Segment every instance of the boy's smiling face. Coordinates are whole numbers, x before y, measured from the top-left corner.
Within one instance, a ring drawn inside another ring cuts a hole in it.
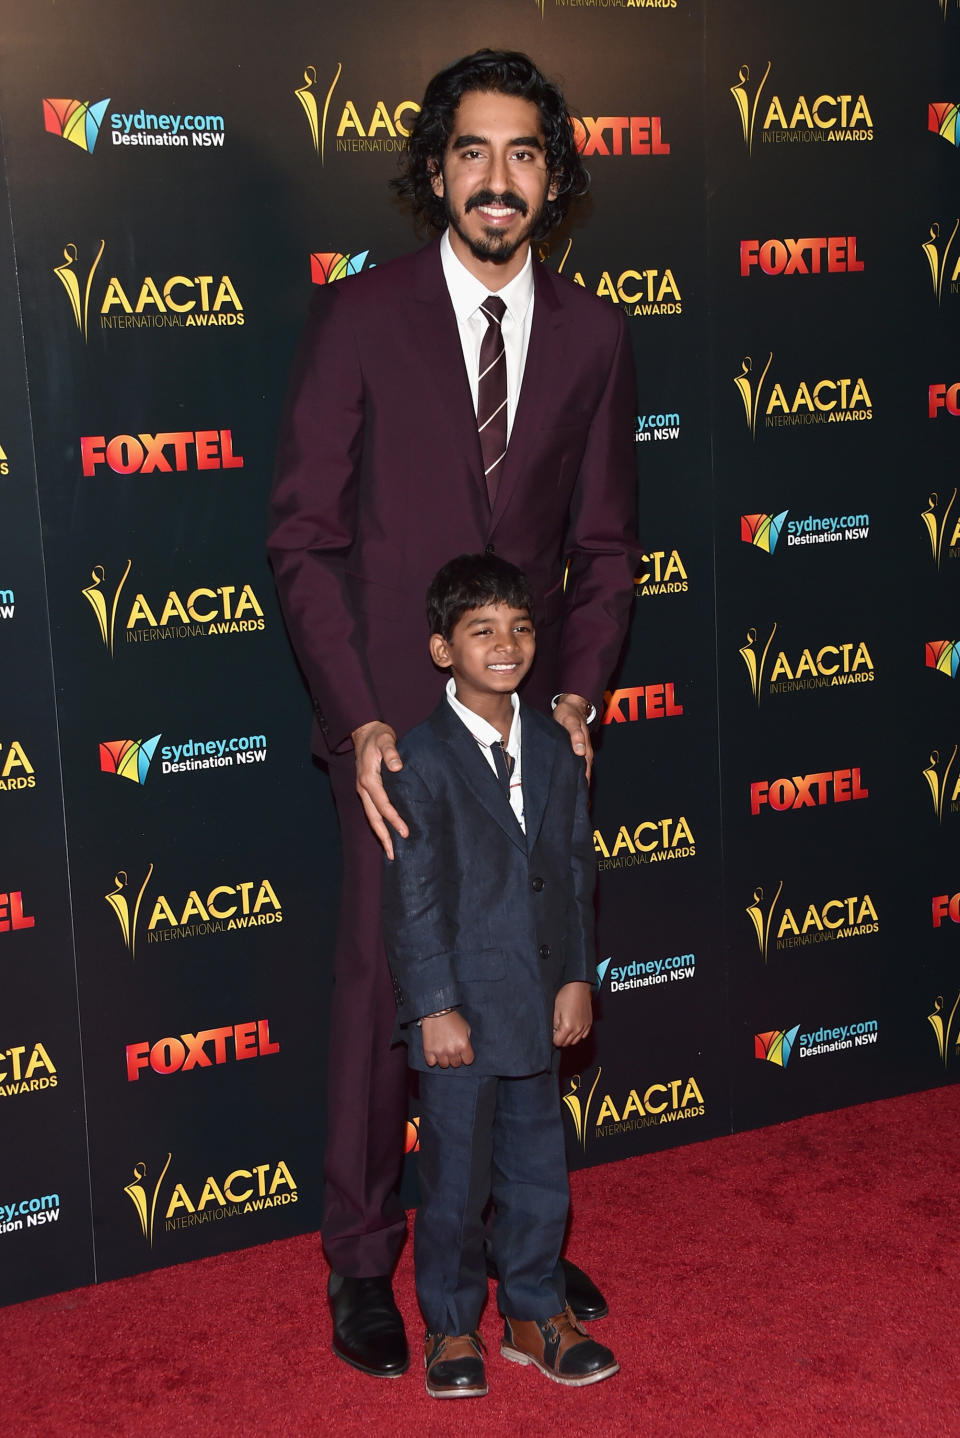
[[[457,622],[448,640],[436,633],[430,637],[430,653],[438,667],[450,669],[456,681],[457,697],[462,703],[480,713],[491,704],[514,692],[530,668],[535,654],[535,631],[529,611],[500,603],[486,605],[466,611]]]

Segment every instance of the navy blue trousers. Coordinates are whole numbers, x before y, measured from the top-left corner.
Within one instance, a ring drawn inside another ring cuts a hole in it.
[[[428,1329],[457,1335],[476,1330],[487,1289],[482,1212],[492,1194],[494,1206],[492,1242],[499,1273],[498,1305],[502,1314],[520,1320],[544,1320],[561,1312],[566,1301],[560,1259],[569,1203],[569,1189],[557,1079],[553,1070],[517,1079],[475,1074],[470,1066],[420,1073],[420,1151],[418,1167],[420,1202],[416,1217],[414,1245],[417,1297]]]

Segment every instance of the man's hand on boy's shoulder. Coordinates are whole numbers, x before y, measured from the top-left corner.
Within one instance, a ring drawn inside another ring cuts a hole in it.
[[[591,996],[591,986],[588,982],[574,981],[562,986],[558,991],[555,999],[553,1029],[553,1044],[558,1047],[571,1046],[583,1040],[591,1030],[593,1018]]]
[[[470,1040],[471,1028],[461,1013],[454,1009],[446,1013],[423,1017],[421,1024],[421,1035],[424,1058],[428,1066],[446,1068],[472,1064],[475,1056]]]
[[[405,839],[410,831],[388,796],[381,777],[381,769],[384,764],[393,773],[404,768],[397,747],[397,735],[392,727],[381,721],[372,721],[358,727],[351,735],[356,758],[357,791],[362,803],[369,823],[389,859],[394,859],[393,845],[387,822]]]
[[[574,694],[562,694],[558,698],[553,710],[553,718],[567,730],[574,753],[585,758],[587,782],[590,781],[593,759],[593,748],[587,720],[591,707],[586,699]]]

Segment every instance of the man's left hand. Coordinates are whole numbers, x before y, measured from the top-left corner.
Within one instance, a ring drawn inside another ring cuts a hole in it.
[[[575,694],[565,693],[560,696],[553,711],[553,718],[566,729],[569,735],[573,751],[585,758],[587,783],[590,781],[593,759],[593,748],[586,719],[591,707],[586,699]]]

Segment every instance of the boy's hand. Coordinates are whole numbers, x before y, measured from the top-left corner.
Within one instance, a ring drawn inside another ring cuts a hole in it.
[[[428,1066],[446,1068],[472,1064],[475,1056],[470,1041],[471,1029],[462,1014],[455,1010],[446,1014],[424,1017],[421,1024],[421,1032],[424,1057]]]
[[[593,748],[586,717],[590,707],[586,699],[574,694],[562,694],[558,700],[553,712],[553,718],[567,730],[573,750],[576,754],[585,757],[587,782],[590,782],[593,759]]]
[[[381,767],[384,762],[391,771],[397,771],[404,767],[396,746],[396,733],[390,726],[380,721],[372,721],[358,727],[351,735],[355,750],[357,787],[368,821],[390,861],[394,858],[392,839],[386,821],[402,836],[407,838],[409,830],[387,795],[381,777]]]
[[[554,1011],[553,1034],[553,1044],[558,1047],[572,1046],[585,1038],[591,1029],[593,1017],[591,998],[591,986],[585,982],[575,981],[562,986],[556,995]]]

